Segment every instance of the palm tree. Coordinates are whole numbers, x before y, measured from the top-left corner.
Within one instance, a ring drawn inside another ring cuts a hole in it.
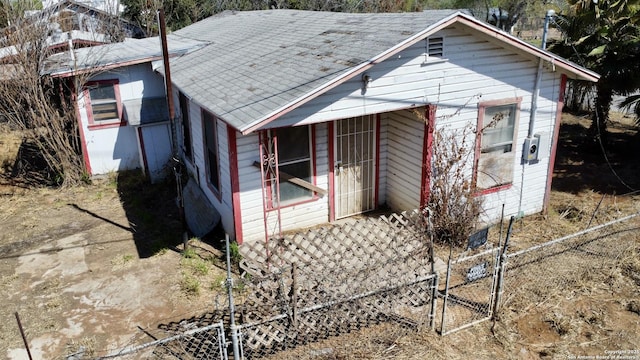
[[[563,34],[563,40],[551,43],[550,50],[560,53],[570,59],[599,73],[601,77],[596,85],[595,110],[593,114],[593,121],[589,132],[594,135],[605,134],[606,124],[614,94],[627,96],[640,88],[640,0],[571,0],[572,14],[557,19],[556,23]]]
[[[624,109],[631,112],[635,115],[636,119],[636,125],[640,127],[640,96],[639,94],[635,94],[633,95],[629,95],[626,99],[621,102],[620,106]]]

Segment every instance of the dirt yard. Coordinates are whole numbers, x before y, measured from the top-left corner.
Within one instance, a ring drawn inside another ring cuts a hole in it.
[[[179,252],[180,226],[174,204],[172,186],[149,186],[136,175],[117,176],[113,174],[91,184],[63,190],[45,188],[27,189],[0,177],[0,293],[4,300],[0,313],[0,358],[27,359],[15,316],[19,314],[34,359],[60,359],[82,347],[91,355],[104,355],[115,349],[153,339],[141,330],[158,335],[158,325],[190,318],[216,309],[224,296],[220,252],[206,243],[196,241],[191,257],[182,257]],[[510,302],[494,327],[487,322],[442,338],[433,332],[405,333],[381,326],[363,334],[349,334],[340,345],[330,340],[332,351],[325,355],[307,356],[318,359],[483,359],[506,358],[514,359],[569,358],[583,355],[606,356],[618,350],[629,359],[640,359],[640,239],[637,230],[625,238],[636,246],[619,262],[621,268],[616,272],[594,274],[592,288],[577,288],[567,293],[560,292],[545,301]],[[522,248],[531,244],[584,229],[590,221],[597,224],[640,210],[639,196],[628,193],[640,187],[639,166],[640,138],[628,119],[617,116],[607,148],[615,175],[604,160],[601,151],[584,152],[586,119],[567,115],[564,121],[549,215],[526,218],[515,227],[514,246]],[[0,163],[5,172],[11,170],[15,139],[0,130]]]

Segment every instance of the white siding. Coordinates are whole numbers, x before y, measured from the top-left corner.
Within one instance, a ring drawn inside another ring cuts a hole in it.
[[[242,217],[243,241],[253,241],[264,240],[265,233],[261,178],[260,168],[252,166],[254,162],[259,160],[259,141],[257,133],[244,136],[238,136],[237,142],[238,152],[238,161],[240,185],[240,197]],[[328,195],[312,201],[282,208],[280,212],[281,224],[284,231],[311,226],[329,221],[329,214]],[[315,161],[316,185],[321,188],[328,189],[328,133],[327,124],[316,124],[315,133],[316,155]],[[272,228],[278,213],[272,210],[268,215],[269,222]]]
[[[538,64],[536,60],[501,46],[500,42],[472,35],[469,30],[461,26],[444,29],[434,36],[444,36],[445,46],[444,59],[425,63],[424,46],[421,42],[397,54],[367,71],[372,80],[365,92],[359,75],[296,109],[268,126],[272,127],[323,122],[368,114],[392,112],[432,104],[437,105],[436,128],[460,129],[468,126],[475,129],[477,123],[479,102],[507,99],[522,98],[514,160],[514,184],[508,189],[485,196],[485,220],[490,223],[499,219],[501,208],[504,203],[506,215],[529,214],[542,210],[549,163],[548,157],[534,163],[523,164],[521,160],[523,143],[528,131],[533,88]],[[535,132],[553,133],[561,74],[553,71],[550,66],[545,66],[541,85],[535,124]],[[391,189],[399,189],[393,182],[389,182],[395,169],[392,165],[393,151],[391,118],[383,114],[381,125],[380,188],[379,203],[394,204],[401,199],[389,194]],[[419,191],[420,185],[415,173],[411,178],[416,180],[410,191]],[[408,196],[403,206],[417,204],[418,195],[410,202]],[[415,142],[415,152],[421,152],[421,142]],[[420,168],[420,161],[411,164],[415,169]],[[470,161],[468,173],[471,177],[472,165]],[[548,149],[556,138],[552,140],[545,145]],[[467,146],[473,147],[473,138]]]
[[[198,104],[190,100],[189,103],[189,118],[192,137],[193,157],[193,163],[186,162],[186,167],[193,177],[198,183],[210,202],[220,214],[223,228],[233,238],[235,234],[232,199],[231,179],[229,163],[228,140],[227,125],[222,121],[218,120],[217,125],[218,163],[219,167],[220,183],[219,194],[216,194],[208,183],[208,176],[206,168],[205,147],[203,132],[204,128],[202,123],[201,108]]]
[[[420,191],[422,179],[422,167],[424,132],[424,122],[417,118],[415,114],[410,110],[388,113],[386,130],[387,144],[387,158],[386,171],[380,173],[380,177],[386,179],[386,202],[393,211],[411,210],[420,207]]]
[[[86,101],[82,92],[78,100],[78,108],[88,156],[92,174],[102,174],[114,171],[142,168],[143,164],[138,145],[138,136],[133,126],[125,126],[95,129],[89,129],[89,124]],[[149,63],[119,68],[113,71],[103,73],[92,77],[89,81],[118,79],[121,101],[124,101],[146,97],[156,97],[164,95],[164,87],[162,78],[153,72]]]

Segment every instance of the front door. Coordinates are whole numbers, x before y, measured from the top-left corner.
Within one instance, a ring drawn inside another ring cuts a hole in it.
[[[376,121],[373,115],[359,117],[334,121],[336,139],[334,143],[335,165],[335,194],[336,218],[341,218],[375,209],[375,167],[376,149],[375,138]]]

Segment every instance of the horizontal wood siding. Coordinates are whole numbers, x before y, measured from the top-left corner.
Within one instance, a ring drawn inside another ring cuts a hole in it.
[[[387,182],[388,162],[388,135],[389,113],[384,113],[380,115],[380,134],[379,138],[380,140],[378,146],[379,150],[378,176],[378,206],[385,205],[387,202]]]
[[[260,168],[252,166],[254,162],[259,160],[259,138],[257,134],[252,134],[245,136],[237,136],[239,177],[240,181],[240,196],[242,219],[243,241],[264,241],[265,231]],[[328,222],[329,214],[328,195],[312,201],[282,208],[280,212],[281,222],[283,231],[312,226]],[[328,190],[328,128],[326,123],[316,125],[315,135],[316,147],[315,169],[316,173],[316,186]],[[268,218],[274,220],[278,217],[276,211],[270,211]],[[272,221],[270,225],[272,229],[276,221]]]
[[[422,170],[424,123],[411,111],[405,110],[388,114],[388,122],[386,127],[387,147],[387,160],[386,171],[379,176],[386,178],[386,202],[393,211],[413,210],[420,206],[420,193]]]
[[[78,99],[78,108],[81,124],[85,139],[87,152],[93,175],[107,173],[113,171],[129,170],[143,167],[142,157],[138,143],[138,136],[134,127],[129,125],[103,128],[89,129],[87,102],[82,91]],[[93,76],[89,81],[108,80],[118,80],[120,97],[121,102],[146,97],[158,97],[164,95],[163,79],[152,71],[150,64],[146,63],[120,68]]]
[[[478,118],[478,103],[485,101],[522,98],[515,155],[513,159],[514,181],[509,189],[484,196],[485,202],[485,221],[490,222],[498,221],[504,203],[506,215],[531,214],[542,209],[549,160],[548,156],[535,163],[523,164],[521,160],[523,143],[528,131],[532,96],[539,60],[502,46],[500,41],[472,35],[468,29],[453,26],[433,35],[444,37],[445,50],[444,59],[425,62],[424,45],[421,41],[370,69],[366,73],[373,79],[364,90],[359,75],[296,109],[269,125],[273,127],[324,122],[339,119],[378,113],[383,114],[381,125],[380,189],[379,202],[385,201],[390,204],[400,200],[401,189],[390,180],[395,172],[406,176],[403,167],[410,163],[399,159],[392,161],[397,144],[392,143],[391,134],[401,139],[400,128],[392,128],[392,116],[384,114],[431,104],[437,105],[436,129],[475,129]],[[538,102],[534,133],[546,132],[550,141],[543,145],[550,150],[556,109],[561,75],[553,70],[551,64],[545,64]],[[405,187],[404,194],[415,191],[418,199],[420,177],[413,173],[410,179],[414,182],[411,189]],[[421,143],[412,144],[415,153],[422,147]],[[473,170],[471,160],[467,169],[470,178]],[[473,150],[474,140],[472,136],[467,145]],[[408,134],[415,137],[415,131]]]
[[[204,138],[201,111],[200,105],[190,100],[189,101],[189,118],[192,137],[193,155],[193,163],[188,162],[185,164],[193,179],[197,181],[207,198],[220,214],[223,228],[233,239],[235,236],[235,231],[233,217],[232,194],[229,162],[227,126],[223,121],[217,120],[217,135],[220,175],[220,196],[217,196],[207,184],[207,179]]]

